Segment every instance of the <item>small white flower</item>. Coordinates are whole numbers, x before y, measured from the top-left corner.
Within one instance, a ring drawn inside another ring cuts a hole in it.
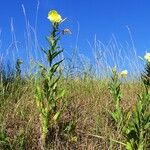
[[[128,71],[127,70],[123,70],[120,74],[121,77],[126,77],[128,75]]]

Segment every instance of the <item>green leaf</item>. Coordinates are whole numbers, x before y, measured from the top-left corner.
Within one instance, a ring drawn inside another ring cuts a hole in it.
[[[59,50],[61,51],[57,51],[52,54],[52,59],[53,59],[59,55],[59,54],[63,52],[63,50]]]
[[[47,51],[43,48],[40,49],[47,55]]]
[[[126,146],[126,150],[133,150],[131,143],[127,142]]]
[[[39,86],[36,86],[35,95],[36,100],[41,101],[42,99],[42,94]]]
[[[56,123],[57,122],[61,115],[61,111],[59,111],[54,115],[53,119]]]
[[[50,64],[52,64],[53,58],[52,60],[52,55],[50,50],[48,50],[47,55],[47,59]]]
[[[62,90],[58,95],[57,99],[62,98],[65,94],[65,90]]]
[[[63,60],[60,60],[60,61],[54,64],[51,68],[49,72],[50,74],[50,78],[52,78],[54,74],[57,70],[60,64]]]

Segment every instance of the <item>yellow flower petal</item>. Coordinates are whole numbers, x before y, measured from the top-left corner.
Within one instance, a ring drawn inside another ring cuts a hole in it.
[[[150,62],[150,53],[146,53],[147,54],[143,57],[149,62]]]
[[[53,23],[60,23],[62,20],[61,16],[60,16],[56,10],[51,10],[48,14],[48,19]]]

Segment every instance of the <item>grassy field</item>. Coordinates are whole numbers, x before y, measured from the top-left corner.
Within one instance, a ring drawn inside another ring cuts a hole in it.
[[[112,140],[120,141],[124,142],[125,140],[123,136],[118,133],[115,126],[113,121],[109,115],[106,111],[106,109],[113,109],[112,102],[112,98],[109,91],[108,84],[108,80],[92,80],[90,79],[85,81],[79,78],[75,79],[63,79],[60,84],[66,89],[67,93],[66,98],[68,103],[66,108],[61,119],[58,123],[60,129],[64,122],[66,124],[70,122],[75,126],[75,128],[72,134],[78,139],[72,142],[68,137],[63,137],[57,128],[50,135],[49,139],[54,147],[54,149],[120,149],[125,149],[124,145]],[[9,81],[1,90],[0,114],[0,118],[1,122],[0,127],[0,131],[1,148],[16,149],[39,149],[40,145],[40,129],[39,114],[37,110],[35,101],[34,92],[34,81],[30,78],[25,78],[24,80],[18,81],[15,79],[11,82]],[[137,93],[141,93],[142,87],[140,83],[124,83],[121,88],[124,94],[123,95],[122,104],[121,104],[125,111],[130,110],[135,106],[136,101],[137,97]]]
[[[92,66],[95,64],[90,64],[86,61],[79,59],[73,54],[72,62],[67,63],[70,65],[61,65],[63,61],[61,59],[60,55],[63,52],[58,45],[59,38],[57,33],[61,18],[56,12],[50,12],[49,17],[53,27],[50,38],[48,38],[48,42],[49,46],[48,50],[43,49],[45,61],[36,64],[35,67],[31,66],[28,68],[36,69],[36,71],[26,72],[21,69],[22,62],[19,59],[15,61],[15,67],[9,66],[8,68],[5,63],[1,62],[0,69],[0,149],[9,150],[40,150],[49,149],[72,150],[76,149],[83,150],[125,150],[146,150],[150,149],[150,96],[149,92],[150,84],[149,78],[150,74],[150,64],[149,53],[146,54],[145,61],[145,69],[143,72],[137,68],[141,66],[137,64],[137,57],[135,60],[135,50],[132,54],[133,58],[130,62],[130,58],[124,55],[125,50],[122,52],[118,51],[118,55],[115,54],[112,49],[115,45],[103,46],[106,52],[101,56],[97,47],[94,48],[99,54],[95,55],[96,66],[95,71]],[[129,76],[126,70],[122,71],[122,65],[119,69],[120,64],[124,65],[128,61],[131,74]],[[112,60],[108,63],[118,67],[108,67],[107,55],[111,56]],[[75,66],[77,61],[82,64],[82,68],[80,65]],[[137,72],[138,77],[134,77]],[[100,44],[100,41],[94,45]]]

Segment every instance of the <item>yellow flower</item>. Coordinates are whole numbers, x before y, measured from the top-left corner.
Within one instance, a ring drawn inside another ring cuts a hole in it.
[[[150,53],[146,53],[147,54],[143,57],[149,62],[150,62]]]
[[[128,73],[128,71],[127,70],[123,70],[120,74],[121,77],[126,77]]]
[[[61,16],[60,16],[56,10],[51,10],[48,14],[48,19],[53,23],[60,23],[62,20]]]

